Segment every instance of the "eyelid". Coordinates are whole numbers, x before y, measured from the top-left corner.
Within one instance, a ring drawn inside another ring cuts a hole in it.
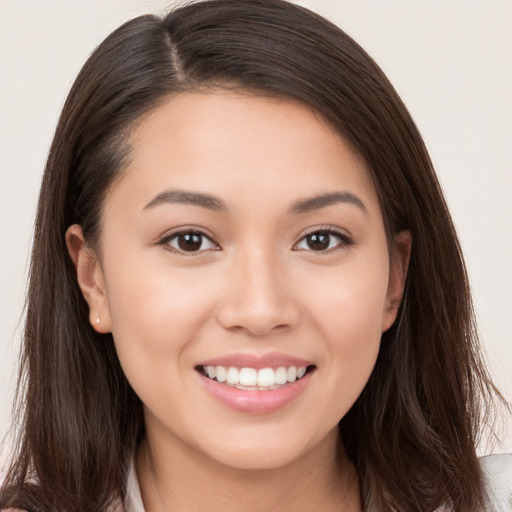
[[[196,256],[205,252],[215,250],[221,250],[220,246],[213,236],[206,229],[192,225],[186,225],[174,228],[168,231],[159,237],[157,241],[157,245],[164,246],[165,249],[177,254],[189,256]],[[187,251],[181,250],[170,245],[170,241],[179,235],[184,234],[188,234],[190,233],[197,234],[206,238],[215,246],[215,248],[203,249],[196,251]]]
[[[221,250],[220,244],[216,241],[214,236],[205,229],[201,227],[193,225],[185,225],[176,227],[165,233],[158,238],[157,245],[161,245],[171,252],[188,256],[196,256],[205,252],[215,250]],[[301,251],[305,251],[322,254],[333,252],[337,250],[345,248],[354,244],[352,236],[345,229],[330,225],[313,226],[301,234],[299,240],[293,245],[292,250]],[[195,233],[206,238],[216,247],[195,251],[185,251],[171,246],[169,242],[179,234]],[[297,245],[301,242],[308,236],[318,232],[322,232],[336,237],[341,241],[334,247],[329,249],[316,251],[309,249],[298,249]]]
[[[324,254],[329,253],[352,246],[355,243],[351,235],[345,230],[341,228],[330,225],[326,225],[324,226],[317,226],[310,228],[303,233],[301,235],[298,241],[293,246],[292,250],[301,251],[307,251],[313,253]],[[297,247],[306,237],[319,232],[325,233],[340,238],[340,243],[334,247],[329,249],[316,251],[309,249],[298,249]]]

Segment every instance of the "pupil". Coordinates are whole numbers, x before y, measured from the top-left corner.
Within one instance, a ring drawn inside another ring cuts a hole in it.
[[[310,249],[315,250],[325,250],[329,247],[330,237],[329,233],[321,232],[320,232],[309,235],[307,238],[307,242]]]
[[[196,233],[186,233],[188,234],[183,234],[178,237],[178,244],[180,249],[186,251],[196,251],[200,249],[202,242],[201,235]]]

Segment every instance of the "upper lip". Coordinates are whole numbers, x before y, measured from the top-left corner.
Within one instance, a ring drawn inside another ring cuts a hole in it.
[[[299,367],[306,367],[314,364],[310,361],[287,354],[276,352],[271,352],[263,354],[255,354],[239,353],[229,354],[199,362],[197,366],[212,366],[235,367],[239,368],[248,367],[258,369],[266,368],[288,367],[292,366]]]

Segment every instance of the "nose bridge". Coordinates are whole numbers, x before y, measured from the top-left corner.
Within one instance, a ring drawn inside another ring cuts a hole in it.
[[[286,273],[283,267],[283,263],[275,252],[266,248],[252,246],[241,250],[234,256],[219,316],[221,323],[227,328],[245,329],[253,334],[260,335],[268,333],[274,329],[294,326],[298,318],[298,311],[289,288],[286,283]]]

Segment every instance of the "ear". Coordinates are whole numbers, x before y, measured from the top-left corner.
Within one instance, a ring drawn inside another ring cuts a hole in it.
[[[396,319],[404,291],[412,245],[412,237],[410,231],[403,231],[395,236],[395,243],[391,250],[390,259],[390,268],[385,310],[383,316],[382,332],[390,328]]]
[[[86,243],[81,226],[76,223],[68,228],[65,237],[67,248],[70,256],[75,266],[77,275],[77,280],[82,293],[89,307],[89,320],[93,328],[100,333],[106,333],[111,332],[111,318],[103,272],[98,258],[95,251]]]

